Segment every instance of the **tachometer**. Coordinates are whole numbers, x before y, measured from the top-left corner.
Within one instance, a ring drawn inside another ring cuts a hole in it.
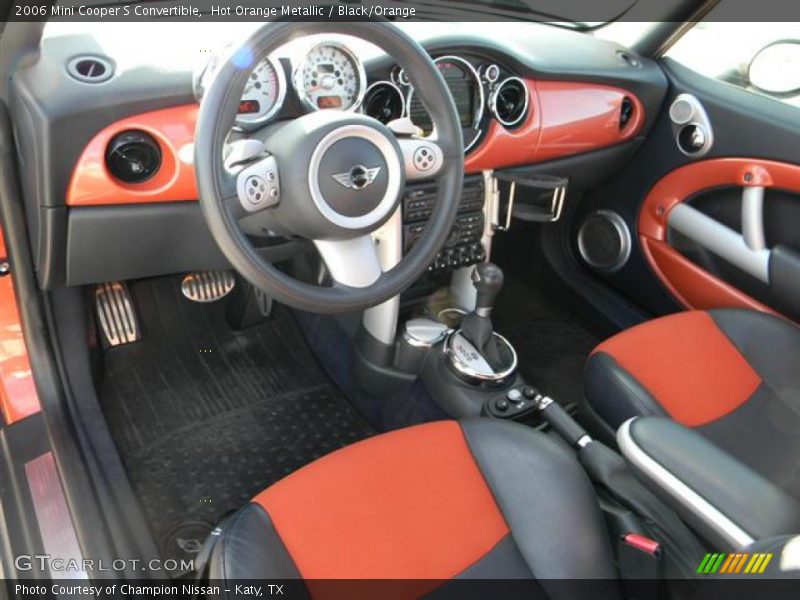
[[[353,110],[359,106],[364,96],[366,78],[363,65],[349,49],[342,44],[330,42],[323,42],[310,49],[295,75],[294,83],[299,96],[309,108],[314,110],[325,109]]]
[[[267,58],[257,64],[249,76],[242,95],[236,120],[237,124],[244,126],[263,123],[276,114],[282,105],[286,89],[285,78],[282,66],[274,64],[271,59]]]
[[[236,125],[244,129],[251,129],[263,125],[278,113],[282,106],[285,97],[287,85],[283,66],[278,62],[267,57],[257,63],[249,75],[240,100],[238,112],[236,118]],[[196,73],[193,82],[193,87],[195,98],[200,101],[216,75],[222,59],[222,53],[216,53],[201,70]]]

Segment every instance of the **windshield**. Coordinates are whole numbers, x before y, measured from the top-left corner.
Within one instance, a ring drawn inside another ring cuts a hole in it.
[[[535,20],[551,21],[561,25],[571,25],[579,29],[593,28],[617,19],[630,9],[639,0],[610,0],[606,2],[586,2],[586,0],[468,0],[464,2],[441,2],[442,5],[457,4],[474,5],[476,11],[491,13],[504,13],[510,18],[514,12],[521,18],[526,17]]]

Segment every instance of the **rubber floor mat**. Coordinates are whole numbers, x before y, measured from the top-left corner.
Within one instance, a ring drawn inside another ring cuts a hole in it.
[[[241,332],[232,332],[226,322],[224,302],[202,305],[185,300],[174,277],[134,283],[132,290],[143,331],[143,341],[105,350],[102,404],[112,433],[164,558],[191,558],[211,528],[224,513],[243,506],[262,489],[317,458],[375,433],[321,370],[288,309],[278,306],[271,321]]]
[[[526,381],[564,406],[576,405],[584,401],[583,370],[586,358],[600,341],[568,314],[533,287],[514,277],[507,277],[492,316],[496,330],[508,338],[517,351],[520,372]]]

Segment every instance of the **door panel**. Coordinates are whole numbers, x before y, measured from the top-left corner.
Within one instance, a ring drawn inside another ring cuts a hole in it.
[[[624,266],[612,272],[601,272],[582,261],[584,268],[655,315],[688,308],[743,307],[786,315],[800,321],[800,300],[794,280],[800,279],[800,231],[796,225],[800,220],[800,109],[699,75],[667,58],[661,64],[670,82],[670,89],[657,121],[645,144],[621,173],[586,197],[572,223],[572,250],[579,256],[577,240],[581,225],[599,211],[613,211],[622,218],[632,234],[633,248]],[[669,113],[673,100],[683,93],[697,98],[710,124],[713,143],[704,155],[694,159],[680,150],[677,143],[678,130]],[[758,248],[758,232],[764,230],[765,249]],[[755,210],[743,213],[744,189],[748,189],[746,204]]]
[[[766,305],[782,309],[792,316],[797,312],[792,299],[781,297],[775,290],[785,290],[785,281],[772,282],[776,274],[769,269],[775,259],[771,248],[783,246],[792,251],[797,244],[796,232],[784,225],[794,215],[800,217],[800,166],[780,162],[741,158],[699,160],[675,170],[660,180],[647,196],[639,214],[638,229],[645,257],[660,280],[686,308],[704,309],[725,306],[770,311]]]

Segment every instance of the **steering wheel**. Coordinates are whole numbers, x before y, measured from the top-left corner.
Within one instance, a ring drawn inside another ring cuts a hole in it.
[[[460,122],[447,86],[430,57],[418,43],[389,22],[277,22],[264,25],[220,65],[201,102],[196,129],[195,166],[201,208],[212,235],[224,255],[245,279],[284,304],[318,314],[352,312],[375,306],[402,292],[424,273],[448,237],[457,212],[463,180],[463,146]],[[320,111],[270,126],[258,132],[259,140],[240,140],[235,144],[259,148],[255,154],[247,150],[239,161],[228,144],[242,92],[252,67],[261,59],[298,36],[324,33],[347,34],[371,41],[397,60],[430,114],[437,136],[423,139],[406,132],[396,132],[367,115],[328,110]],[[383,272],[372,233],[381,227],[398,209],[406,180],[436,177],[438,199],[423,235],[395,267]],[[244,231],[275,231],[313,241],[328,269],[334,284],[326,286],[303,283],[278,269],[257,252]]]

